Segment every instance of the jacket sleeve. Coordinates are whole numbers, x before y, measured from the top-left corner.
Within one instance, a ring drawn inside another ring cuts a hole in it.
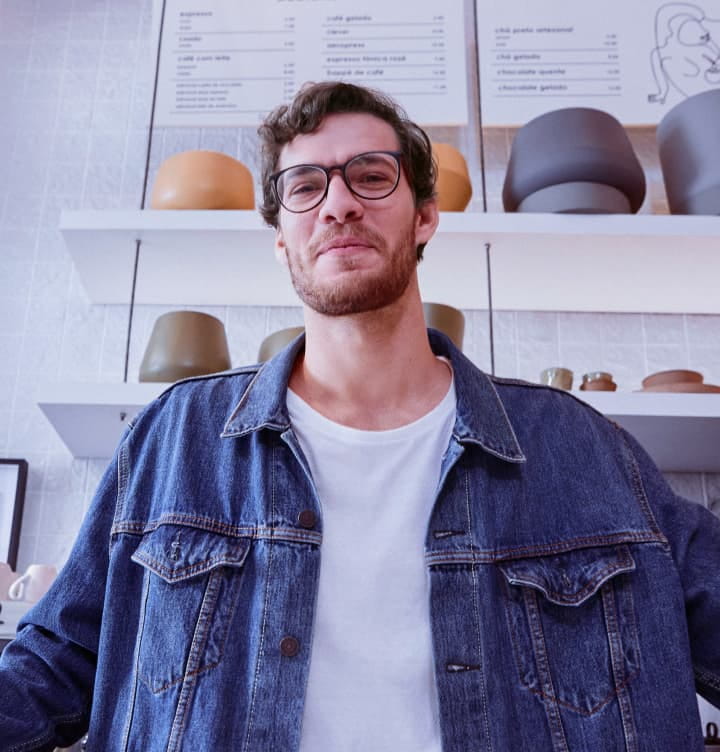
[[[67,561],[49,591],[26,615],[19,624],[17,636],[0,655],[0,751],[5,752],[28,752],[32,750],[52,750],[56,746],[68,746],[84,734],[88,727],[107,575],[110,533],[119,491],[119,450],[104,475]]]
[[[720,519],[702,505],[683,498],[675,494],[652,461],[634,438],[626,434],[626,438],[637,461],[641,497],[648,505],[652,516],[668,542],[683,587],[688,632],[697,692],[714,705],[720,707]]]

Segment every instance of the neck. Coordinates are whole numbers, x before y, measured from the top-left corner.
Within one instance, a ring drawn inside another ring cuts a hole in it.
[[[306,337],[305,353],[297,359],[289,384],[290,388],[319,412],[334,421],[353,427],[368,430],[385,430],[410,423],[428,412],[440,402],[446,393],[451,381],[451,370],[434,356],[429,343],[416,281],[412,289],[394,304],[379,310],[346,316],[325,316],[310,310],[305,311]]]

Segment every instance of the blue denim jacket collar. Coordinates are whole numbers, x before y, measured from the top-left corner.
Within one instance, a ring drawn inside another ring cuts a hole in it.
[[[432,351],[448,358],[453,367],[457,399],[456,418],[453,435],[459,443],[475,443],[494,456],[512,463],[525,463],[525,458],[504,408],[490,377],[483,373],[479,380],[475,366],[440,332],[428,329]],[[249,384],[225,425],[221,438],[238,437],[263,428],[285,431],[291,426],[286,406],[285,394],[294,362],[305,341],[303,333],[276,356],[263,365]]]

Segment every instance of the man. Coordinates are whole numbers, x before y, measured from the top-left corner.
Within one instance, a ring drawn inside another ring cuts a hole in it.
[[[44,750],[76,738],[89,726],[89,750],[168,750],[468,752],[479,750],[687,751],[703,749],[694,689],[720,703],[720,576],[717,571],[720,524],[707,510],[676,498],[635,440],[566,392],[482,374],[441,335],[424,328],[416,271],[417,259],[438,224],[429,141],[388,99],[360,87],[332,83],[309,86],[262,125],[264,216],[276,229],[276,248],[305,306],[306,334],[266,364],[177,383],[149,406],[128,431],[101,485],[68,563],[44,600],[33,609],[0,661],[0,744],[3,750]]]

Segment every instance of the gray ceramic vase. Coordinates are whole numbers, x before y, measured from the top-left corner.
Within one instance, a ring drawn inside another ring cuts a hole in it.
[[[718,120],[720,116],[720,90],[714,89],[689,97],[674,107],[664,116],[656,129],[660,160],[670,213],[677,214],[720,215],[720,138],[718,134]]]
[[[518,130],[513,142],[503,189],[503,202],[506,212],[597,213],[633,213],[638,211],[645,197],[646,185],[645,175],[623,127],[612,115],[600,110],[576,107],[551,111],[535,118]]]

